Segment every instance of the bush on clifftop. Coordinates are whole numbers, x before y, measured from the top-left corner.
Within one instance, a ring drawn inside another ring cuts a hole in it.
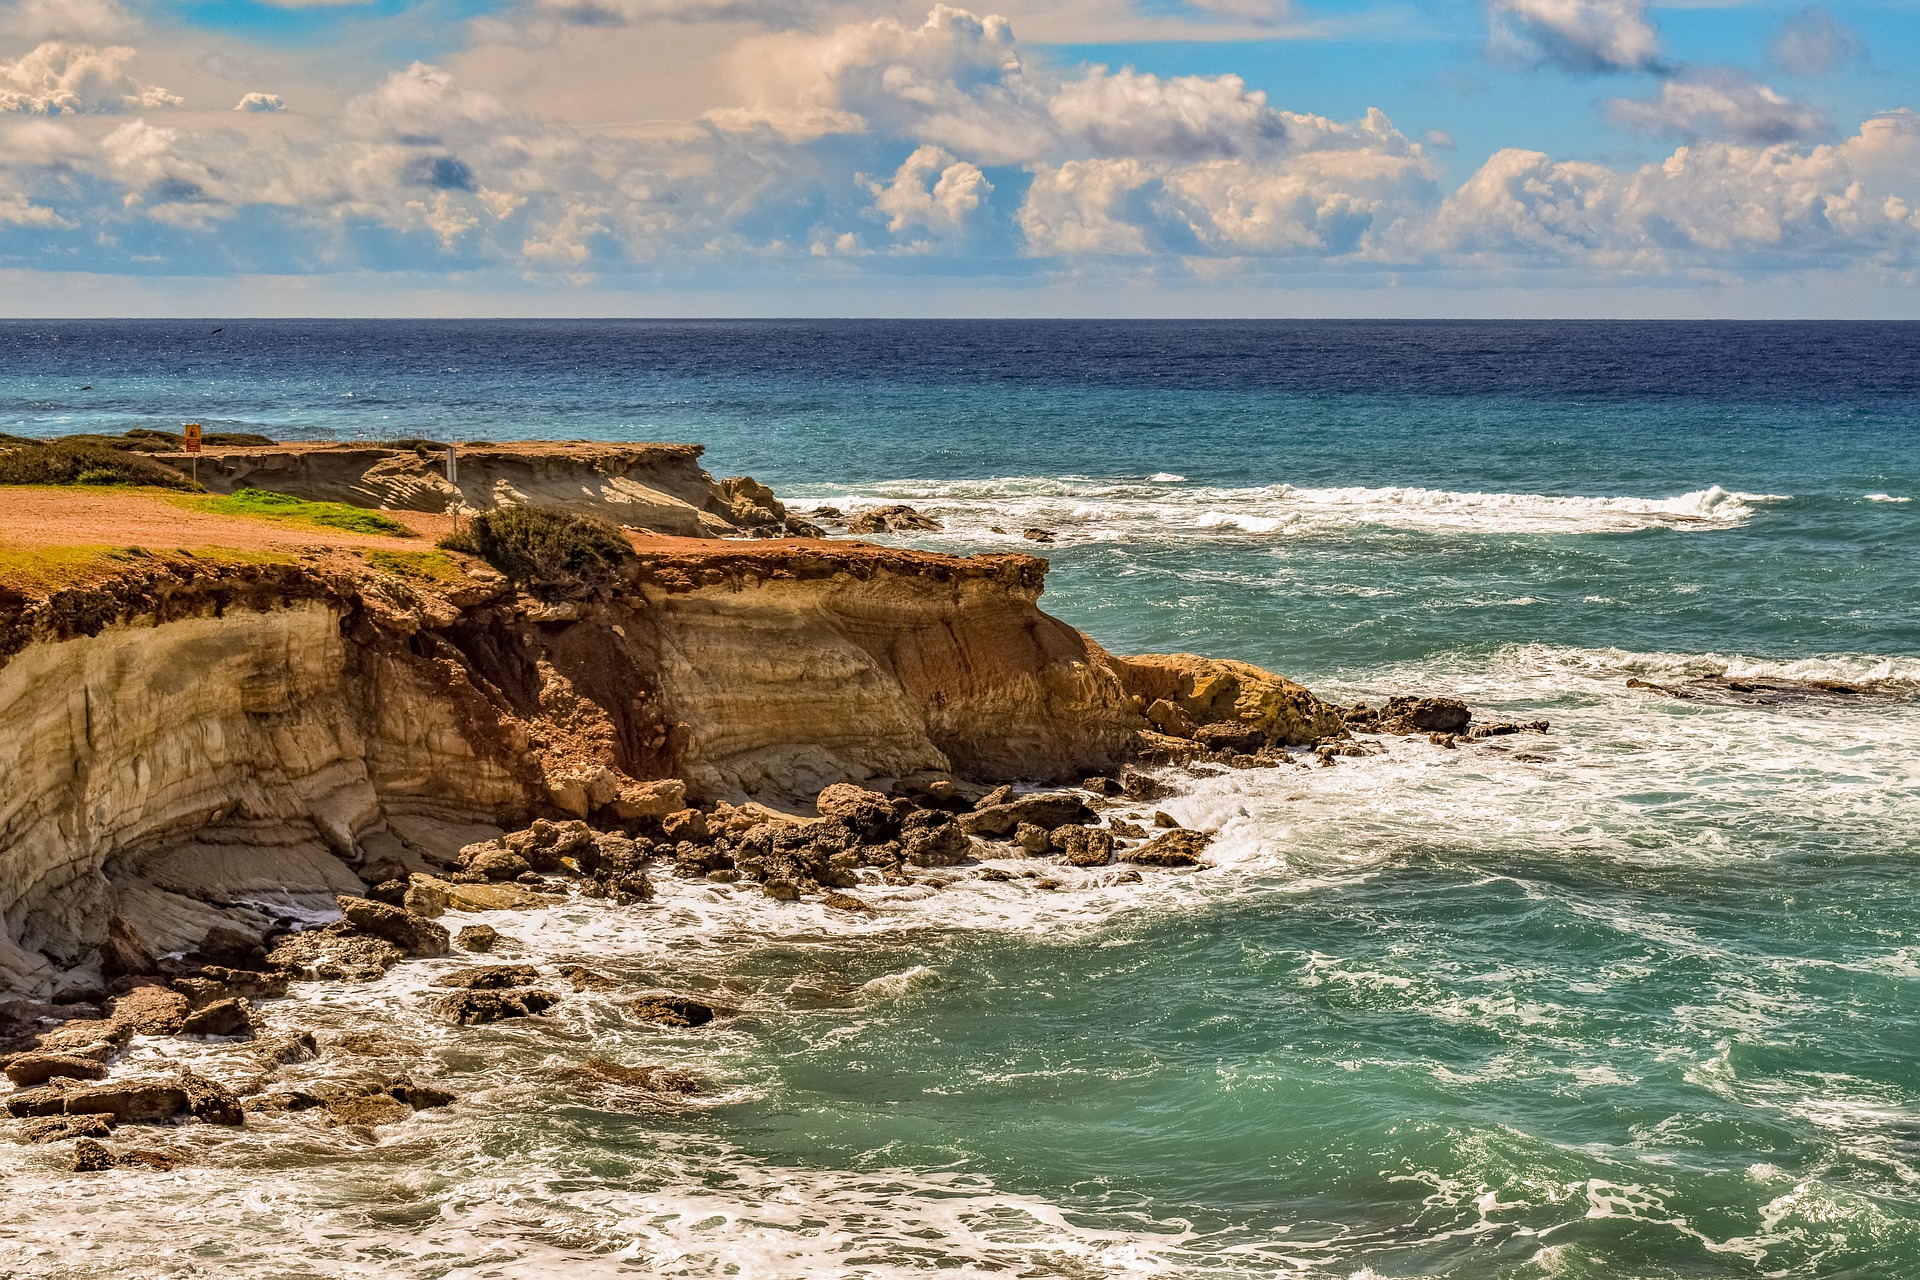
[[[0,445],[0,484],[23,485],[146,485],[196,492],[202,488],[180,472],[141,455],[85,441],[58,440],[54,441]]]
[[[480,556],[510,579],[538,595],[552,597],[585,595],[617,583],[623,567],[636,556],[619,528],[592,517],[541,507],[509,505],[474,516],[465,528],[438,543],[443,548]]]

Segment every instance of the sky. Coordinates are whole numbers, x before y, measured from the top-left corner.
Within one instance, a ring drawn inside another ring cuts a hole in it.
[[[1667,316],[1920,318],[1920,0],[1683,0],[1010,0],[973,6],[845,0],[0,0],[0,315],[612,315]]]

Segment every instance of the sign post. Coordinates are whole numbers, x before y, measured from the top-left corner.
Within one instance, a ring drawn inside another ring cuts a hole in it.
[[[202,425],[198,423],[183,423],[184,450],[192,457],[192,479],[197,485],[197,457],[202,447]]]

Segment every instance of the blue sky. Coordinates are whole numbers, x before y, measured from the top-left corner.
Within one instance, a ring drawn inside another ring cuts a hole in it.
[[[796,0],[0,0],[0,312],[11,314],[465,314],[1920,315],[1920,2],[1652,6],[1640,0],[1487,0],[1451,3],[1255,0],[1030,0],[975,7]]]

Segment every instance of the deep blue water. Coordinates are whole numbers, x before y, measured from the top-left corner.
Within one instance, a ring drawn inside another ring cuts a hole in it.
[[[1920,1276],[1920,325],[1599,323],[205,323],[0,324],[0,430],[33,434],[201,423],[292,438],[640,438],[702,441],[716,474],[754,473],[801,506],[908,501],[947,523],[921,544],[954,551],[1032,549],[1025,527],[1051,530],[1048,607],[1119,651],[1196,650],[1269,664],[1343,697],[1448,688],[1496,716],[1552,718],[1555,732],[1504,752],[1409,743],[1336,767],[1189,780],[1175,816],[1221,829],[1216,870],[1139,889],[958,885],[865,924],[671,898],[638,922],[583,908],[545,921],[535,953],[581,955],[650,983],[714,982],[757,1015],[722,1038],[662,1044],[591,1004],[558,1034],[428,1045],[446,1075],[491,1086],[431,1146],[383,1148],[393,1181],[365,1182],[349,1154],[308,1155],[334,1173],[269,1162],[111,1201],[121,1241],[176,1213],[238,1235],[226,1265],[246,1274],[521,1274],[1187,1276]],[[528,1085],[540,1063],[590,1052],[681,1055],[735,1090],[709,1109],[631,1116]],[[1766,707],[1692,704],[1626,685],[1718,674],[1844,678],[1870,696]],[[273,1171],[278,1217],[237,1209]],[[411,994],[333,1012],[378,1023]]]

